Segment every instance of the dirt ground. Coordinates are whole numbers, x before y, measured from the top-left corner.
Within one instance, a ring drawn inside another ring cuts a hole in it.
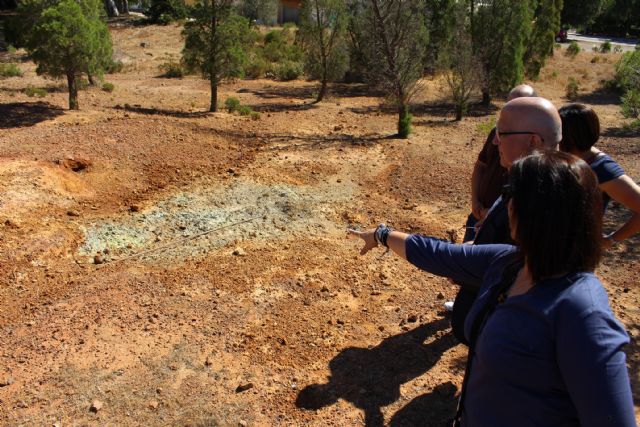
[[[384,221],[398,229],[460,240],[469,207],[469,181],[473,162],[484,141],[484,130],[499,110],[474,107],[469,118],[454,123],[441,80],[426,80],[414,102],[415,132],[409,140],[393,139],[396,118],[384,105],[384,100],[361,85],[335,85],[330,99],[313,105],[314,82],[235,81],[221,86],[221,100],[232,95],[262,114],[258,120],[222,112],[208,115],[208,83],[194,75],[180,80],[159,78],[158,65],[181,52],[180,27],[112,27],[116,56],[125,63],[124,72],[105,77],[116,86],[111,94],[93,87],[80,93],[81,112],[66,111],[67,97],[62,82],[36,77],[34,63],[21,62],[25,77],[0,80],[0,425],[187,425],[194,426],[299,425],[440,426],[453,414],[467,351],[452,338],[442,302],[453,299],[457,288],[446,280],[419,271],[395,257],[378,252],[359,257],[360,242],[345,238],[346,226],[370,227]],[[558,52],[534,84],[541,94],[561,106],[568,77],[575,76],[581,84],[580,100],[594,105],[604,126],[600,147],[614,157],[635,180],[640,179],[640,136],[624,129],[616,95],[601,90],[601,80],[611,78],[617,54],[598,55],[604,59],[592,64],[593,52],[582,52],[573,61]],[[638,284],[639,236],[609,251],[598,272],[608,289],[613,309],[632,337],[627,353],[636,407],[640,420],[640,288]],[[623,221],[629,213],[614,203],[607,217],[608,229]],[[42,99],[27,97],[25,87],[47,87],[50,93]]]

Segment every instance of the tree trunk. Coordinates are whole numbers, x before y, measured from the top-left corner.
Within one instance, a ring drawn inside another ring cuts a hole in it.
[[[216,78],[212,75],[210,79],[211,93],[210,108],[209,112],[217,112],[218,110],[218,92],[217,94],[218,85],[217,78]]]
[[[409,113],[408,106],[406,103],[400,103],[398,113],[399,113],[398,124],[398,137],[402,138],[404,139],[408,137],[411,132],[411,117]]]
[[[87,76],[89,84],[89,85],[93,87],[97,85],[96,84],[95,79],[94,79],[92,74],[88,73]]]
[[[455,117],[455,121],[461,121],[463,117],[463,113],[464,109],[462,104],[458,104],[456,107],[455,113],[456,113]]]
[[[129,14],[129,7],[128,0],[121,0],[121,8],[120,12],[123,14]]]
[[[67,75],[68,86],[69,98],[69,110],[79,110],[78,95],[77,84],[76,77],[74,73],[68,72]]]
[[[486,107],[487,107],[490,105],[491,101],[491,97],[490,93],[488,89],[482,89],[482,105]]]
[[[326,72],[325,72],[322,77],[321,86],[317,97],[316,102],[318,102],[322,101],[326,94],[327,88],[327,81]]]
[[[105,0],[105,5],[108,17],[118,17],[119,13],[116,5],[114,0]]]

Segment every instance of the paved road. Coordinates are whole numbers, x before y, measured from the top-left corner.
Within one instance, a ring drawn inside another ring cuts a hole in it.
[[[627,39],[611,37],[597,36],[586,35],[578,34],[570,30],[567,37],[571,41],[576,40],[584,50],[591,50],[593,46],[599,46],[606,41],[610,41],[613,47],[618,46],[624,51],[633,51],[638,43],[638,39]]]

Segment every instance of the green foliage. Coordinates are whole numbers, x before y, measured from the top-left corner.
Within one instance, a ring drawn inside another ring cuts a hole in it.
[[[622,47],[617,45],[615,47],[614,45],[613,52],[616,53],[622,53],[623,51]],[[637,46],[636,47],[637,49]]]
[[[269,68],[269,65],[265,59],[258,55],[254,55],[249,61],[244,70],[246,77],[255,79],[263,77]]]
[[[182,54],[183,61],[189,70],[198,70],[211,81],[212,94],[210,106],[210,111],[217,111],[217,86],[224,79],[244,76],[244,67],[247,61],[247,54],[253,38],[248,19],[238,16],[232,9],[232,0],[199,0],[194,7],[193,20],[186,23],[183,32],[185,39],[185,44]]]
[[[476,127],[477,132],[482,135],[488,135],[495,126],[497,121],[496,116],[492,116],[487,122],[479,123]]]
[[[8,45],[7,46],[7,51],[9,54],[10,55],[15,55],[17,52],[17,48],[10,44]]]
[[[300,46],[295,43],[295,39],[296,31],[294,26],[293,29],[273,30],[267,33],[264,38],[264,45],[261,49],[261,54],[268,62],[278,62],[286,60],[298,62],[303,60],[304,54]]]
[[[594,64],[600,62],[602,58],[601,57],[596,55],[596,56],[593,57],[590,62]]]
[[[455,0],[425,0],[425,12],[424,12],[426,27],[428,34],[428,42],[426,48],[424,68],[429,71],[435,71],[436,66],[443,63],[442,55],[448,53],[447,48],[450,44],[454,35],[457,31],[455,9],[463,5],[463,3]]]
[[[106,92],[111,93],[115,89],[115,85],[112,83],[108,82],[104,82],[101,89]]]
[[[185,71],[183,67],[180,63],[170,59],[169,61],[164,63],[159,66],[160,71],[162,72],[161,77],[168,78],[181,78],[185,75]]]
[[[287,60],[277,64],[273,70],[274,75],[277,80],[285,81],[289,81],[294,80],[300,77],[303,73],[303,63],[297,62]]]
[[[29,38],[32,34],[33,28],[39,19],[43,11],[47,8],[56,4],[59,0],[21,0],[18,4],[15,15],[7,18],[4,24],[5,41],[16,47],[25,47]]]
[[[413,117],[408,111],[406,106],[401,112],[399,116],[398,127],[398,137],[403,139],[408,137],[412,132],[412,121]]]
[[[554,70],[551,74],[551,78],[555,79],[555,78],[559,77],[557,76],[559,75],[557,70]]]
[[[562,0],[533,0],[537,5],[535,12],[533,27],[530,39],[527,43],[528,48],[525,54],[526,62],[526,74],[533,79],[537,79],[541,70],[545,63],[547,58],[553,54],[553,48],[555,41],[555,37],[560,28],[560,17],[562,6]]]
[[[615,64],[615,81],[618,88],[623,92],[630,90],[640,90],[640,50],[636,50],[632,52],[626,52],[619,61]]]
[[[574,59],[581,50],[580,46],[579,45],[576,41],[571,41],[565,52],[565,55],[570,57]]]
[[[483,79],[482,85],[483,103],[487,105],[492,94],[508,91],[515,85],[523,81],[524,75],[524,62],[525,46],[531,35],[534,10],[530,1],[492,0],[486,0],[481,3],[476,1],[471,23],[474,52],[482,66],[480,71]]]
[[[241,105],[237,110],[240,115],[243,116],[249,116],[253,111],[251,107],[245,105]]]
[[[124,68],[124,65],[122,61],[114,61],[112,60],[107,66],[105,70],[106,74],[114,74],[122,72]]]
[[[562,10],[561,19],[562,23],[577,27],[583,28],[588,26],[593,23],[598,16],[599,16],[603,9],[610,0],[564,0],[564,5]]]
[[[76,80],[80,74],[85,73],[100,77],[111,62],[112,46],[107,26],[103,20],[104,6],[100,0],[62,0],[55,5],[45,9],[37,19],[33,28],[26,40],[26,47],[37,66],[37,74],[45,74],[55,78],[66,76],[69,88],[69,108],[78,109]]]
[[[570,100],[574,100],[577,98],[579,90],[579,84],[575,78],[573,77],[569,77],[568,82],[565,89],[565,94],[566,98]]]
[[[0,63],[0,77],[5,77],[3,78],[12,77],[19,77],[23,74],[19,67],[16,64],[12,63],[4,64],[6,63]]]
[[[611,52],[612,48],[612,44],[608,41],[606,41],[602,43],[599,48],[599,52],[605,54],[603,53],[607,53]]]
[[[259,120],[261,117],[260,113],[258,112],[252,111],[250,115],[251,119],[255,121]]]
[[[346,34],[347,15],[344,0],[316,0],[302,2],[300,34],[305,48],[305,70],[308,76],[321,81],[321,87],[315,100],[320,101],[325,97],[328,82],[342,79],[348,68],[348,50]]]
[[[276,24],[277,16],[278,0],[243,0],[238,6],[238,13],[242,16],[248,18],[251,22],[255,22],[260,24],[271,25]]]
[[[626,92],[622,98],[622,105],[621,109],[622,113],[625,118],[632,118],[636,119],[640,118],[640,89],[633,89]]]
[[[224,105],[228,112],[231,113],[238,111],[241,105],[240,101],[236,98],[232,97],[228,97],[225,101]]]
[[[28,86],[25,90],[25,94],[29,97],[33,97],[35,96],[41,98],[45,97],[48,93],[46,89],[42,88],[37,88],[32,86]]]
[[[183,0],[151,0],[150,6],[146,13],[146,14],[151,22],[159,23],[165,25],[173,21],[187,18],[189,14],[189,9]]]

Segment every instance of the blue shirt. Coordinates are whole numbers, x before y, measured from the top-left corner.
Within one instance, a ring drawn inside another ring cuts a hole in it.
[[[625,174],[623,168],[609,156],[603,153],[600,153],[588,164],[596,175],[600,185],[618,178]],[[603,207],[605,212],[611,199],[611,197],[606,192],[603,192]]]
[[[603,426],[630,427],[636,425],[631,391],[623,347],[630,341],[623,327],[612,314],[606,293],[597,277],[593,273],[581,272],[536,283],[527,293],[507,298],[489,317],[478,338],[464,404],[463,423],[464,427]],[[406,241],[407,260],[419,268],[464,283],[477,285],[481,290],[466,320],[465,333],[468,339],[475,318],[487,301],[489,290],[500,283],[503,270],[512,259],[516,249],[509,245],[456,245],[432,238],[412,234]]]

